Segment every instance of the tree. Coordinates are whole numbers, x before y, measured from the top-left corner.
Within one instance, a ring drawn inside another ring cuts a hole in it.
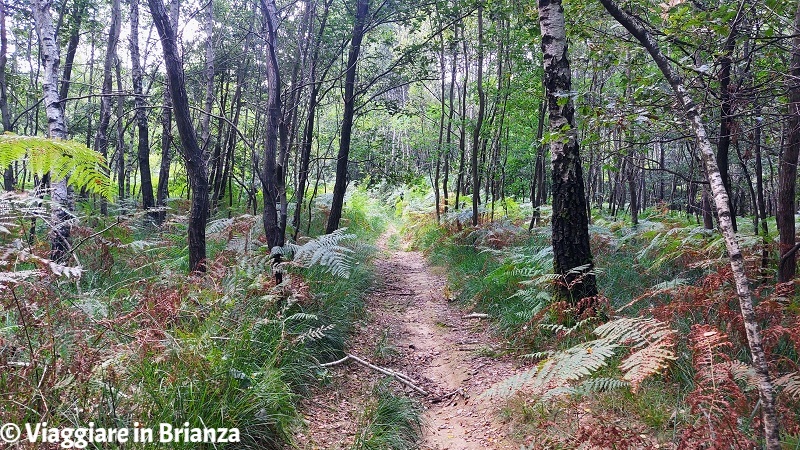
[[[6,80],[6,70],[8,46],[7,37],[5,0],[0,0],[0,119],[2,122],[4,132],[9,132],[13,131],[8,104],[8,88]],[[14,176],[13,167],[10,166],[4,169],[4,190],[9,191],[14,190]]]
[[[162,209],[157,214],[156,223],[159,225],[163,223],[166,217],[166,202],[169,195],[169,183],[170,167],[172,160],[172,114],[173,109],[172,98],[170,91],[170,84],[168,81],[164,88],[164,93],[162,101],[161,124],[161,161],[159,171],[158,185],[156,191],[156,206]],[[180,0],[171,0],[170,5],[170,13],[169,20],[176,25],[178,22],[180,10]],[[173,32],[172,39],[177,40],[177,26],[171,31]]]
[[[112,0],[111,21],[109,27],[107,46],[103,69],[103,79],[101,93],[101,98],[100,119],[96,133],[95,140],[94,149],[106,158],[108,155],[108,129],[112,112],[112,71],[116,55],[116,49],[120,34],[121,15],[120,4],[120,0]],[[107,205],[104,200],[101,204],[101,214],[107,214]]]
[[[191,205],[188,229],[189,263],[190,272],[204,272],[206,268],[206,241],[205,236],[208,208],[208,179],[205,161],[191,119],[189,108],[189,102],[184,83],[183,65],[178,50],[174,29],[178,25],[171,22],[162,0],[147,0],[161,41],[175,119],[182,146],[182,156],[186,164],[191,192]]]
[[[706,176],[711,188],[718,214],[719,226],[724,236],[736,287],[753,364],[758,377],[758,386],[766,445],[769,450],[777,450],[781,449],[778,417],[775,405],[775,397],[757,320],[753,307],[752,296],[745,270],[743,257],[733,228],[727,191],[716,160],[716,156],[702,120],[698,106],[692,99],[684,86],[681,76],[673,69],[669,60],[661,51],[659,46],[648,31],[628,13],[611,0],[600,0],[606,10],[638,40],[651,56],[671,86],[697,139],[697,145],[706,169]]]
[[[557,297],[575,304],[582,298],[597,296],[596,278],[592,271],[593,265],[588,229],[588,220],[577,132],[574,117],[570,65],[568,60],[564,13],[561,0],[538,0],[539,16],[542,39],[544,78],[548,106],[550,134],[554,136],[550,142],[552,166],[552,238],[554,257],[554,272],[560,276],[557,289]]]
[[[263,214],[263,222],[267,243],[270,248],[283,246],[283,236],[278,219],[278,212],[277,208],[278,194],[276,163],[278,144],[278,138],[281,116],[280,79],[280,74],[278,65],[277,32],[277,10],[274,0],[260,0],[264,11],[267,30],[267,64],[268,102],[265,149],[261,170],[259,174],[263,190],[264,209]]]
[[[326,227],[326,233],[331,233],[339,228],[347,183],[348,169],[348,163],[352,133],[356,95],[355,87],[358,62],[367,19],[369,12],[369,0],[356,0],[356,11],[350,48],[347,61],[344,91],[344,105],[341,128],[339,148],[337,155],[336,176],[330,215]]]
[[[42,59],[44,67],[44,78],[43,85],[45,109],[48,121],[48,137],[55,139],[67,139],[67,134],[65,120],[58,89],[58,73],[60,62],[59,50],[50,10],[50,2],[46,0],[34,0],[32,4],[32,10],[42,52]],[[72,215],[69,211],[71,207],[71,197],[66,178],[53,181],[51,196],[53,203],[49,236],[51,247],[51,259],[62,264],[69,255],[70,245],[70,230]]]
[[[797,210],[795,201],[798,155],[800,155],[800,3],[799,1],[794,23],[794,35],[791,53],[788,88],[789,104],[789,118],[786,130],[786,144],[780,159],[779,174],[779,188],[776,219],[779,232],[780,258],[778,273],[778,282],[788,282],[795,277],[797,266],[795,254],[797,250],[796,243],[795,214]]]
[[[483,5],[479,2],[477,11],[478,27],[477,66],[477,78],[478,100],[479,104],[476,122],[472,137],[471,160],[472,190],[472,222],[473,226],[477,226],[479,221],[478,206],[480,202],[480,185],[478,171],[478,152],[480,147],[481,135],[483,124],[486,99],[483,87],[483,44],[482,40],[483,34]]]
[[[130,50],[134,99],[136,110],[136,120],[138,132],[137,158],[139,166],[141,185],[142,205],[143,209],[147,210],[154,207],[155,203],[149,158],[150,154],[149,143],[149,128],[142,82],[143,73],[140,60],[139,43],[139,0],[130,0],[130,23],[131,27],[130,38]],[[151,219],[157,220],[157,214],[151,213]]]
[[[324,9],[321,16],[321,24],[310,45],[314,47],[308,63],[309,67],[308,83],[310,87],[304,133],[301,145],[299,167],[297,173],[296,205],[293,218],[294,236],[295,241],[300,231],[301,215],[305,193],[307,186],[314,132],[321,82],[317,77],[318,65],[322,41],[329,15],[331,0],[327,0],[323,2]]]

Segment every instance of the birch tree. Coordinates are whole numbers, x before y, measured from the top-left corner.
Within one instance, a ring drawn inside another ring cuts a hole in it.
[[[611,0],[599,0],[608,12],[635,37],[648,52],[670,85],[695,135],[718,214],[718,223],[725,240],[745,328],[750,352],[753,359],[753,365],[758,376],[758,386],[767,450],[777,450],[781,449],[778,418],[775,403],[775,396],[761,337],[753,306],[752,295],[745,271],[744,260],[733,227],[727,191],[717,163],[716,156],[701,116],[698,105],[694,102],[685,87],[682,78],[672,66],[668,58],[662,53],[658,44],[647,29],[632,16]]]
[[[581,299],[597,295],[596,279],[591,270],[593,265],[588,229],[588,218],[578,140],[574,117],[575,110],[572,95],[570,64],[568,59],[564,12],[561,0],[539,0],[538,4],[542,43],[544,74],[550,132],[553,138],[550,142],[550,149],[552,165],[552,240],[554,256],[554,272],[560,276],[556,296],[575,305]]]
[[[48,121],[48,137],[55,139],[67,139],[66,124],[58,89],[58,75],[60,63],[59,47],[50,10],[51,0],[33,0],[32,5],[32,11],[42,53],[42,59],[44,71],[43,89],[45,109]],[[58,262],[63,262],[69,254],[70,244],[71,198],[66,179],[52,181],[52,188],[51,197],[53,204],[49,236],[51,247],[51,259]]]

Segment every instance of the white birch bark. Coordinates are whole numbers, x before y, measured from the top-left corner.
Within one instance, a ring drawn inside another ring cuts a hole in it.
[[[58,75],[60,63],[59,49],[50,9],[51,1],[45,0],[33,0],[31,5],[37,32],[42,51],[42,57],[44,69],[43,91],[46,114],[48,121],[48,133],[50,138],[57,139],[66,139],[67,135],[64,115],[60,103],[58,88]],[[72,217],[71,210],[71,197],[67,184],[67,179],[53,180],[51,197],[53,204],[51,215],[51,229],[49,235],[51,243],[51,259],[62,263],[69,251],[70,221]]]

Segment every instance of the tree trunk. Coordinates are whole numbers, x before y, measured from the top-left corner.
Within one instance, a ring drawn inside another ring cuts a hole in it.
[[[752,296],[744,265],[744,260],[732,224],[727,193],[717,165],[715,155],[697,106],[688,94],[681,79],[648,31],[639,24],[630,14],[623,10],[611,0],[600,0],[609,13],[633,35],[648,51],[671,86],[696,136],[698,145],[706,170],[706,175],[711,188],[718,213],[719,226],[724,237],[738,296],[748,342],[755,370],[758,376],[758,386],[766,444],[768,450],[781,450],[778,415],[776,410],[774,391],[752,301]],[[797,21],[800,25],[800,9],[798,9]],[[796,37],[795,42],[800,44],[800,37]],[[800,66],[800,58],[795,59]]]
[[[32,10],[41,48],[41,58],[44,68],[44,75],[43,88],[45,109],[48,121],[48,134],[51,139],[67,139],[67,134],[64,115],[58,90],[58,74],[60,61],[58,44],[50,10],[50,2],[43,0],[32,0]],[[67,180],[53,180],[51,198],[53,203],[49,236],[51,247],[51,259],[57,262],[63,263],[69,255],[70,243],[71,196],[67,184]]]
[[[149,129],[146,108],[146,100],[143,94],[142,78],[143,74],[141,66],[139,48],[139,0],[130,0],[130,50],[132,69],[132,79],[134,95],[134,103],[136,110],[135,116],[138,130],[138,138],[137,157],[139,168],[141,184],[142,204],[143,209],[147,210],[154,207],[155,205],[149,158]],[[150,213],[151,220],[157,220],[157,214]]]
[[[738,33],[738,26],[743,16],[741,9],[731,24],[730,31],[723,48],[723,53],[719,63],[720,69],[719,74],[721,107],[720,116],[720,133],[716,155],[717,161],[729,201],[732,199],[731,182],[729,171],[729,158],[732,128],[734,124],[733,111],[733,97],[730,89],[731,81],[731,74],[732,56],[735,49],[736,38]],[[731,222],[735,233],[737,229],[736,215],[732,204],[728,204],[731,211]]]
[[[279,225],[277,204],[278,198],[278,189],[277,180],[276,161],[278,150],[278,139],[281,117],[280,78],[277,57],[277,10],[274,0],[262,0],[261,3],[264,10],[267,29],[267,58],[266,71],[268,86],[268,104],[266,128],[266,137],[264,157],[260,171],[260,178],[263,190],[264,205],[263,222],[268,246],[271,248],[283,246],[283,239]]]
[[[479,222],[478,207],[480,200],[480,187],[478,169],[478,151],[480,147],[481,137],[485,106],[485,96],[483,88],[483,4],[479,1],[477,9],[478,41],[477,48],[477,77],[476,81],[477,85],[479,105],[475,127],[473,131],[471,155],[472,189],[472,222],[473,226],[477,226]]]
[[[588,231],[588,218],[584,192],[584,186],[577,134],[574,119],[574,105],[571,95],[571,75],[567,52],[564,11],[560,0],[539,0],[538,8],[542,38],[544,73],[551,132],[561,135],[550,143],[553,187],[552,239],[554,256],[554,272],[560,276],[556,298],[567,301],[574,305],[581,299],[597,295],[597,290]]]
[[[539,107],[537,129],[537,150],[536,157],[534,162],[533,177],[531,184],[532,217],[528,229],[529,233],[537,225],[540,217],[540,207],[543,202],[542,198],[543,190],[541,183],[544,177],[544,147],[541,143],[543,133],[546,105],[544,101],[540,101]]]
[[[766,282],[768,278],[767,273],[769,258],[768,245],[769,247],[766,207],[764,196],[764,191],[762,159],[761,139],[763,123],[763,118],[760,117],[761,110],[760,106],[756,106],[755,113],[757,117],[757,124],[754,132],[755,162],[756,191],[757,199],[758,216],[761,224],[762,246],[762,259],[761,263],[762,279]]]
[[[637,190],[636,169],[633,163],[633,157],[630,155],[626,155],[626,175],[628,183],[628,187],[630,198],[631,223],[634,227],[638,225],[638,216],[639,204],[637,196]]]
[[[73,4],[71,15],[70,34],[60,87],[59,94],[60,99],[63,100],[68,97],[68,93],[69,89],[74,59],[80,39],[80,31],[82,20],[88,6],[88,2],[84,0],[76,0]],[[66,106],[62,103],[62,110]]]
[[[113,83],[112,72],[116,54],[116,47],[119,39],[120,31],[121,14],[120,7],[120,0],[112,0],[111,21],[109,29],[107,46],[103,69],[103,79],[101,91],[102,95],[100,101],[100,117],[95,137],[94,150],[100,153],[104,158],[108,159],[108,128],[112,112],[112,95]],[[107,204],[105,199],[101,199],[101,214],[107,215]]]
[[[205,63],[204,78],[205,76],[205,95],[203,108],[204,114],[201,115],[200,123],[201,135],[201,145],[207,161],[208,154],[210,147],[211,131],[210,127],[211,121],[210,122],[214,98],[214,78],[215,74],[214,59],[213,34],[214,17],[213,12],[214,1],[209,1],[206,7],[207,9],[205,18],[204,29],[206,34]]]
[[[191,206],[188,230],[189,264],[190,272],[204,272],[206,268],[206,247],[205,232],[208,209],[208,178],[202,150],[199,146],[189,110],[189,102],[185,88],[182,62],[179,55],[173,27],[177,27],[177,23],[172,24],[162,0],[148,0],[153,19],[161,40],[175,118],[183,149],[182,155],[185,159],[191,192]]]
[[[786,132],[785,144],[780,160],[777,212],[776,217],[779,234],[780,255],[781,255],[778,273],[778,282],[788,282],[795,277],[797,265],[795,256],[785,257],[795,244],[796,239],[795,216],[797,209],[795,200],[798,156],[800,152],[800,3],[798,3],[794,25],[794,34],[789,72],[788,92],[789,100],[789,117]]]
[[[451,67],[451,74],[449,90],[448,105],[448,112],[446,138],[445,147],[443,175],[442,185],[443,205],[443,212],[447,215],[449,208],[448,190],[450,167],[450,153],[453,140],[453,130],[452,130],[454,111],[454,101],[457,65],[457,57],[458,49],[457,42],[458,36],[457,32],[458,28],[454,25],[454,39],[451,45],[452,56]]]
[[[0,0],[0,120],[2,118],[3,132],[12,132],[11,118],[8,106],[8,89],[5,72],[6,68],[8,47],[7,43],[6,12],[5,0]],[[9,165],[4,171],[4,189],[7,191],[13,191],[15,185],[13,166]]]
[[[465,37],[465,28],[462,20],[460,24],[462,32],[462,43],[464,59],[464,77],[462,83],[460,112],[461,110],[461,126],[459,138],[459,165],[457,179],[455,205],[456,210],[461,210],[460,199],[460,195],[464,187],[464,169],[465,163],[466,141],[467,108],[466,106],[467,88],[469,77],[469,64],[467,48],[467,40]]]
[[[440,43],[439,47],[440,89],[440,113],[436,156],[435,173],[432,181],[432,185],[434,193],[435,213],[437,224],[441,224],[440,191],[439,181],[440,181],[442,161],[444,152],[443,146],[444,138],[446,99],[446,89],[445,82],[446,78],[445,65],[445,50],[444,37],[441,33],[439,36]],[[438,25],[442,23],[441,16],[437,7],[437,19]]]
[[[119,199],[122,200],[127,197],[127,192],[129,192],[129,185],[126,190],[127,180],[125,162],[125,151],[124,138],[125,126],[123,122],[124,112],[124,98],[121,96],[116,96],[116,108],[117,112],[116,121],[117,134],[116,147],[117,158],[118,158],[117,170],[119,194]],[[121,64],[118,58],[115,58],[117,88],[118,92],[122,92]]]
[[[339,148],[337,156],[336,177],[330,214],[325,233],[331,233],[339,228],[347,180],[348,162],[352,132],[356,96],[355,91],[355,85],[358,61],[367,18],[369,13],[369,0],[357,0],[354,26],[345,77],[344,98],[344,105]]]
[[[169,196],[169,175],[172,158],[171,148],[172,144],[172,99],[169,82],[164,85],[164,92],[162,104],[161,124],[162,128],[161,141],[161,158],[156,196],[156,204],[160,211],[158,211],[157,224],[162,225],[166,218],[166,201]],[[170,21],[175,24],[178,23],[180,8],[180,0],[171,0],[170,7]],[[174,27],[173,33],[177,33],[177,27]],[[173,39],[177,40],[177,35],[173,34]]]

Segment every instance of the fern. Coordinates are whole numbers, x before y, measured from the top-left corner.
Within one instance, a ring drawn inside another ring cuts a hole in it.
[[[346,227],[329,234],[321,236],[302,245],[290,243],[282,248],[272,249],[292,260],[286,265],[304,268],[318,265],[323,267],[326,271],[335,276],[345,278],[349,278],[354,262],[350,255],[354,250],[341,245],[342,241],[356,238],[354,234],[345,234]]]
[[[621,348],[628,347],[634,351],[622,361],[620,367],[624,371],[623,380],[617,380],[616,386],[629,385],[634,391],[648,377],[661,371],[675,358],[674,349],[675,332],[656,319],[636,318],[621,318],[597,327],[593,332],[600,338],[578,344],[568,349],[550,354],[541,352],[528,356],[532,358],[546,356],[550,356],[533,368],[503,381],[481,395],[492,397],[507,397],[523,389],[531,389],[535,395],[555,395],[552,391],[558,389],[555,393],[565,393],[576,392],[570,383],[592,375],[599,369],[607,365],[609,361]],[[555,331],[569,332],[570,329],[555,325],[548,325]]]
[[[800,398],[800,372],[794,372],[783,375],[774,381],[775,386],[782,388],[782,393],[789,397],[791,399]]]
[[[28,169],[41,176],[49,172],[55,180],[67,179],[69,184],[77,188],[84,188],[90,192],[98,194],[108,199],[112,199],[114,191],[106,162],[102,155],[75,141],[60,140],[38,137],[5,134],[0,136],[0,167],[6,167],[13,163],[27,158]]]
[[[590,378],[575,386],[563,386],[548,390],[540,398],[541,401],[546,401],[554,398],[568,395],[573,396],[583,396],[598,392],[606,392],[625,388],[631,386],[628,382],[612,378],[598,377],[600,378]]]
[[[687,401],[696,420],[685,429],[678,449],[688,449],[701,448],[705,442],[714,442],[716,448],[750,448],[752,443],[739,427],[740,418],[750,413],[747,398],[735,381],[730,358],[727,353],[733,346],[727,335],[710,325],[693,325],[689,338],[693,354],[693,364],[695,371],[695,389],[687,396]]]

